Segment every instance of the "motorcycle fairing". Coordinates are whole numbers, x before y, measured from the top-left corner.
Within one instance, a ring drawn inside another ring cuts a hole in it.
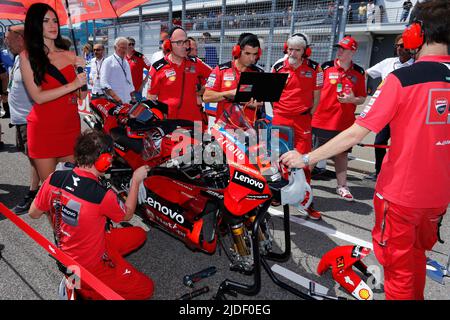
[[[331,267],[333,277],[343,288],[354,296],[358,300],[373,300],[373,293],[369,286],[353,271],[353,265],[365,274],[368,275],[367,268],[361,260],[371,252],[369,248],[358,246],[339,246],[327,252],[322,258],[317,268],[317,273],[320,275],[324,274]]]

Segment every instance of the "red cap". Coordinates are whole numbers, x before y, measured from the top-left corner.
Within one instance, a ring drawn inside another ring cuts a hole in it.
[[[350,36],[346,36],[340,41],[339,42],[336,46],[342,47],[344,49],[355,50],[353,51],[357,50],[358,45],[354,38],[353,38]]]

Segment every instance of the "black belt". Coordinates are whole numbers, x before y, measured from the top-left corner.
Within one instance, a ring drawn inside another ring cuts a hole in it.
[[[92,94],[91,97],[95,99],[102,97],[106,97],[105,94],[101,93],[99,94]]]

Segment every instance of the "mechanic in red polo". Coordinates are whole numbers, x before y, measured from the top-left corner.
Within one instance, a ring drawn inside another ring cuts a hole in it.
[[[364,69],[351,61],[357,49],[357,43],[351,36],[345,36],[337,45],[337,58],[333,61],[329,61],[322,64],[323,74],[323,87],[320,98],[319,104],[312,120],[314,148],[318,148],[349,127],[354,123],[356,106],[365,102],[366,94],[365,74]],[[347,201],[355,201],[347,185],[347,181],[348,153],[351,149],[334,156],[337,185],[336,191],[339,196]]]
[[[139,52],[135,50],[136,43],[135,39],[131,37],[127,37],[128,41],[128,48],[126,58],[130,66],[131,73],[133,85],[135,90],[139,97],[142,97],[142,91],[151,73],[147,72],[145,79],[143,79],[143,72],[146,68],[148,72],[151,66],[149,61],[144,54]]]
[[[149,299],[153,293],[153,281],[148,277],[140,272],[122,257],[137,249],[146,241],[147,235],[141,227],[112,228],[108,231],[105,230],[107,217],[114,222],[127,221],[131,219],[136,208],[139,185],[147,176],[148,166],[142,166],[134,171],[127,200],[124,204],[112,189],[107,189],[100,184],[99,179],[110,166],[112,157],[110,153],[113,147],[111,139],[105,134],[97,130],[86,130],[78,137],[74,152],[75,160],[78,166],[66,166],[64,170],[57,170],[45,180],[31,206],[29,212],[30,217],[36,219],[46,214],[51,221],[58,247],[122,297],[126,299]],[[83,280],[83,274],[80,274],[81,282],[80,295],[85,299],[102,299],[101,295],[89,287]]]
[[[255,64],[262,53],[259,40],[257,36],[251,33],[242,33],[239,38],[237,43],[232,50],[233,60],[222,64],[215,67],[208,78],[203,96],[203,102],[217,102],[217,107],[215,115],[217,121],[220,118],[225,108],[231,105],[235,95],[240,78],[242,72],[265,72]],[[254,122],[259,116],[257,110],[261,108],[261,103],[252,103],[246,104],[245,113],[249,121]]]
[[[381,171],[377,181],[374,198],[375,225],[372,231],[374,253],[384,269],[384,288],[387,299],[423,300],[426,277],[426,250],[431,250],[438,238],[438,226],[450,203],[450,68],[448,20],[450,13],[450,5],[448,0],[433,0],[417,3],[410,19],[414,22],[403,32],[404,47],[412,51],[417,61],[410,67],[394,70],[380,86],[354,124],[325,145],[308,154],[300,155],[296,152],[290,152],[282,155],[281,160],[290,167],[302,167],[319,161],[340,153],[359,142],[371,131],[380,132],[388,123],[391,129],[391,147],[383,161]]]
[[[151,86],[148,93],[149,100],[157,100],[167,104],[168,108],[168,119],[181,119],[195,121],[202,121],[206,126],[203,109],[197,103],[197,94],[199,78],[207,78],[211,72],[211,68],[196,57],[188,57],[190,42],[184,29],[176,25],[169,33],[169,37],[163,45],[164,48],[170,48],[170,53],[153,64],[150,73],[151,79]]]
[[[294,144],[297,151],[303,154],[311,151],[312,143],[311,122],[313,114],[318,104],[320,96],[320,91],[323,85],[323,74],[319,64],[309,59],[309,41],[307,36],[301,33],[297,33],[288,38],[287,43],[287,59],[274,64],[272,72],[277,73],[288,73],[288,78],[286,84],[279,101],[273,104],[273,115],[272,124],[287,126],[294,129]],[[305,210],[299,209],[302,213],[307,214],[310,219],[318,220],[321,218],[321,214],[311,206]],[[311,184],[311,173],[308,167],[304,171],[308,183]]]

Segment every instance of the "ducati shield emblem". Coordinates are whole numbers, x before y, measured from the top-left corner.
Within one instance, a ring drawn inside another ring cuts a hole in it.
[[[444,113],[447,109],[448,103],[447,99],[443,98],[438,98],[435,103],[435,106],[436,110],[439,115],[443,115]]]

